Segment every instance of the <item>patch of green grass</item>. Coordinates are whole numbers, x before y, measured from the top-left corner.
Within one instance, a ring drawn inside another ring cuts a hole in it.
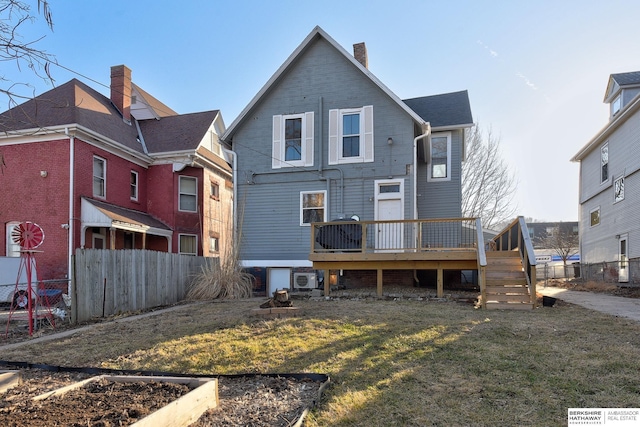
[[[120,368],[215,374],[305,372],[327,373],[331,378],[331,386],[326,390],[321,403],[307,418],[307,426],[389,426],[530,425],[545,426],[566,424],[567,407],[640,407],[640,380],[636,377],[640,355],[640,324],[568,305],[525,312],[475,310],[469,306],[452,303],[417,301],[294,301],[304,315],[295,318],[264,320],[251,316],[251,310],[260,304],[255,299],[188,306],[174,312],[122,324],[103,324],[94,329],[60,341],[34,345],[10,351],[4,359],[81,366],[91,365]]]

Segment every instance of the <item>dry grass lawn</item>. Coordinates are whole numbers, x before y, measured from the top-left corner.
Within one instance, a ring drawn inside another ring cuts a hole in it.
[[[313,372],[329,374],[332,382],[319,406],[307,419],[307,426],[443,426],[566,425],[568,407],[640,407],[640,324],[566,304],[527,312],[475,310],[469,305],[452,302],[365,300],[293,301],[304,312],[297,318],[263,320],[249,315],[264,299],[188,304],[171,312],[130,322],[100,324],[91,329],[60,340],[30,345],[2,352],[1,359],[70,366],[91,366],[210,374]]]

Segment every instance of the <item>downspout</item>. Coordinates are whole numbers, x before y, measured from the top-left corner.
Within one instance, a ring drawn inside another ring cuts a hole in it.
[[[233,162],[232,166],[233,174],[232,178],[233,180],[233,224],[234,240],[238,238],[238,224],[237,201],[237,155],[234,151],[221,147],[224,152],[229,155],[233,157]]]
[[[418,219],[417,199],[417,188],[418,184],[417,179],[417,144],[419,140],[426,138],[430,136],[431,132],[430,124],[427,122],[421,127],[424,133],[414,138],[413,143],[413,154],[414,158],[413,173],[413,204],[414,210],[413,219],[416,220]]]
[[[71,287],[73,271],[73,265],[72,260],[74,245],[74,168],[75,156],[74,151],[75,141],[75,137],[69,135],[68,128],[65,128],[65,133],[69,138],[69,185],[69,202],[68,229],[67,228],[68,235],[68,255],[67,294],[71,296]]]

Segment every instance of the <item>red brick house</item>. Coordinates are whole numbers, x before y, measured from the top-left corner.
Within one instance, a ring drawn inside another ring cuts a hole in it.
[[[78,80],[74,79],[18,106],[0,114],[0,149],[5,163],[0,174],[0,256],[19,256],[19,248],[11,242],[11,231],[16,224],[25,221],[35,222],[44,229],[45,238],[37,258],[40,279],[67,279],[71,256],[76,248],[145,249],[203,256],[218,256],[225,251],[232,227],[232,170],[226,159],[225,147],[218,138],[226,129],[219,110],[187,114],[178,114],[133,83],[130,69],[121,64],[111,68],[111,97],[107,97]]]

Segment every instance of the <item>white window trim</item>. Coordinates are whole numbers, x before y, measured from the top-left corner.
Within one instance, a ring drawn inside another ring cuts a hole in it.
[[[608,142],[607,142],[601,146],[600,151],[601,156],[599,169],[600,183],[604,184],[609,182],[610,175],[610,169],[608,166],[610,158],[609,148],[608,146]],[[602,177],[602,172],[603,166],[606,164],[607,166],[607,178],[603,180]],[[605,164],[604,162],[603,164],[603,153],[606,148],[607,156],[607,160]]]
[[[220,240],[219,236],[209,236],[209,252],[212,253],[219,253],[220,251]]]
[[[130,196],[131,200],[138,201],[139,197],[139,176],[138,172],[132,170],[131,173],[131,175],[135,175],[136,179],[135,190],[135,196]],[[133,187],[132,183],[131,185],[130,183],[130,187]]]
[[[181,233],[179,234],[178,235],[178,253],[184,255],[186,255],[197,256],[198,252],[198,235],[195,234]],[[183,236],[187,236],[194,237],[195,239],[195,253],[189,252],[183,252],[181,246],[181,237]]]
[[[327,194],[326,190],[321,190],[317,191],[300,191],[300,203],[299,207],[300,221],[300,226],[308,227],[312,224],[303,222],[304,217],[303,213],[304,205],[303,207],[304,197],[305,194],[319,194],[319,193],[323,194],[324,205],[323,208],[323,217],[322,222],[327,222]]]
[[[613,118],[622,108],[622,93],[620,93],[613,99],[610,105],[611,109],[610,110],[610,117]]]
[[[102,199],[106,199],[106,187],[107,179],[106,181],[107,169],[107,163],[106,159],[96,155],[94,155],[92,159],[92,193],[94,197]],[[99,195],[94,192],[93,183],[96,176],[94,173],[94,164],[95,160],[100,160],[103,165],[103,177],[97,177],[102,179],[102,183],[103,195]]]
[[[272,168],[275,169],[286,167],[294,167],[313,166],[314,158],[314,112],[305,112],[305,113],[282,115],[273,115],[272,156]],[[301,160],[285,160],[286,143],[285,140],[285,123],[287,119],[295,119],[301,118]]]
[[[21,223],[17,221],[11,221],[6,224],[6,251],[5,253],[7,257],[21,257],[20,249],[20,245],[13,242],[11,234],[14,228],[18,226]]]
[[[374,143],[373,120],[373,106],[369,105],[358,108],[336,109],[329,110],[329,164],[367,163],[374,161]],[[343,149],[342,145],[343,135],[343,123],[342,116],[349,114],[360,114],[360,156],[354,157],[342,157]]]
[[[429,141],[429,145],[427,179],[428,182],[438,182],[451,181],[451,177],[452,173],[451,168],[451,154],[452,136],[451,132],[444,132],[440,133],[433,133]],[[432,138],[440,138],[445,136],[447,139],[447,176],[442,178],[436,177],[437,178],[432,177]]]
[[[184,175],[180,175],[178,181],[179,181],[178,204],[178,210],[181,212],[188,212],[193,213],[198,211],[198,179],[195,177]],[[194,210],[182,209],[181,204],[181,200],[180,196],[183,194],[193,196],[195,196],[196,201]],[[192,179],[195,180],[196,185],[195,186],[195,194],[187,193],[182,193],[182,178]]]
[[[624,182],[625,178],[623,174],[614,180],[613,186],[614,194],[614,204],[623,201],[625,197],[624,192],[625,191],[624,186]],[[617,189],[619,181],[622,185],[621,191],[619,194]]]
[[[600,206],[597,206],[597,207],[590,210],[589,213],[589,221],[590,227],[595,227],[601,224],[601,211]],[[598,211],[598,223],[596,224],[592,224],[592,219],[591,221],[592,214],[596,211]]]

